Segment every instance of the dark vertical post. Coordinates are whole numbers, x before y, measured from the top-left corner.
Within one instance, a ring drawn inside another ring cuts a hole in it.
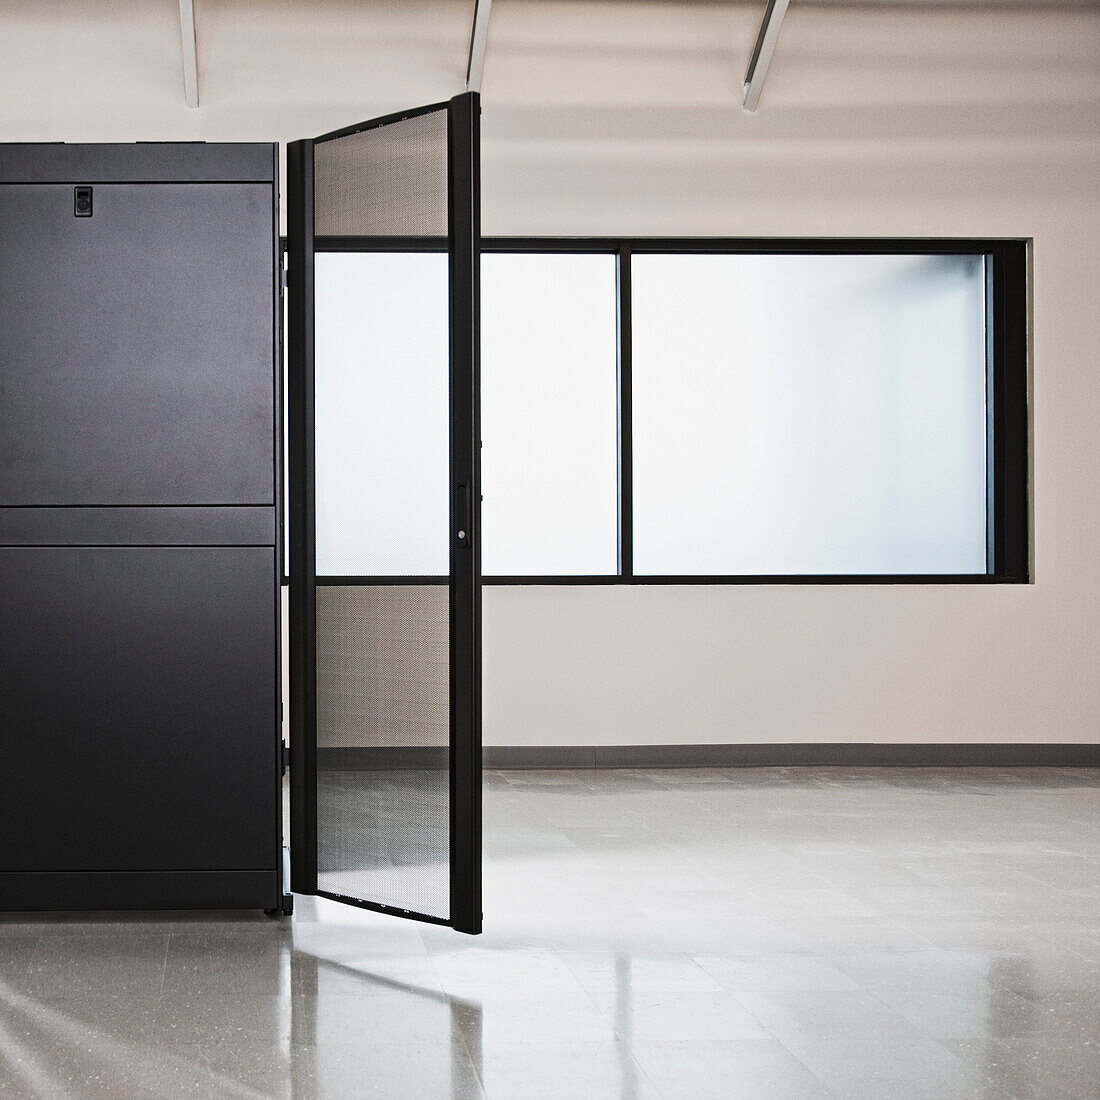
[[[631,246],[621,241],[617,257],[617,395],[618,417],[617,430],[618,476],[618,564],[620,576],[628,580],[633,578],[632,429],[632,335]]]
[[[313,142],[299,141],[288,145],[288,364],[290,531],[291,540],[289,608],[290,656],[290,745],[292,890],[310,895],[317,891],[316,795],[315,581],[314,360]]]
[[[1028,245],[1023,240],[1004,244],[1006,275],[1004,287],[1005,301],[1005,381],[1004,432],[1007,442],[1004,467],[1005,525],[1005,576],[1030,580],[1029,465],[1027,256]]]
[[[474,934],[481,932],[482,810],[480,485],[479,366],[479,272],[480,250],[479,95],[468,93],[452,99],[448,106],[448,172],[450,288],[451,574],[450,596],[451,684],[451,867],[450,890],[451,923],[458,931]]]
[[[1001,579],[1025,580],[1030,578],[1029,536],[1027,324],[1027,244],[1023,240],[999,243],[993,253],[994,401],[992,411],[994,426],[993,475],[994,574]]]
[[[1000,327],[997,322],[997,307],[1001,298],[999,288],[1000,266],[992,252],[985,255],[986,383],[986,574],[997,575],[998,569],[1000,512],[997,506],[997,490],[996,471],[999,466],[997,450],[999,444],[998,403],[1001,388],[998,382]]]
[[[275,607],[277,670],[282,668],[282,624],[283,586],[286,580],[286,495],[284,426],[286,413],[284,395],[285,371],[284,340],[284,268],[283,243],[280,235],[279,146],[275,143],[272,147],[272,243],[276,280],[273,315],[273,346],[275,353],[275,370],[273,383],[274,437],[273,473],[275,517]],[[282,793],[285,768],[284,752],[283,693],[281,673],[276,676],[275,725],[279,732],[276,744],[275,786],[279,793],[276,810],[277,862],[279,869],[281,908],[287,915],[291,910],[289,873],[283,856],[289,839],[284,835]]]

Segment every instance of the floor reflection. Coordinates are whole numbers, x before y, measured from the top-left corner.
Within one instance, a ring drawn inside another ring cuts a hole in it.
[[[379,993],[395,996],[417,1042],[430,1048],[446,1042],[451,1051],[448,1095],[454,1100],[468,1100],[475,1083],[470,1080],[470,1066],[478,1080],[482,1075],[482,1004],[370,971],[369,964],[355,965],[296,950],[290,954],[291,978],[294,991],[291,1036],[293,1044],[309,1055],[292,1061],[293,1096],[328,1095],[326,1077],[332,1021],[325,1018],[329,1013],[340,1017],[340,1025],[361,1026],[361,1043],[371,1045],[378,1041]],[[394,1008],[388,996],[381,998],[388,1012]]]
[[[631,1051],[633,1035],[633,998],[631,957],[623,951],[616,951],[614,955],[615,991],[615,1013],[614,1022],[622,1079],[620,1094],[623,1100],[634,1100],[639,1094],[639,1070]]]
[[[0,1094],[18,1097],[207,1097],[551,1100],[823,1100],[834,1099],[1078,1100],[1100,1094],[1100,774],[1061,769],[682,771],[491,773],[486,777],[485,935],[474,938],[313,898],[299,898],[292,921],[254,914],[9,915],[0,919]]]

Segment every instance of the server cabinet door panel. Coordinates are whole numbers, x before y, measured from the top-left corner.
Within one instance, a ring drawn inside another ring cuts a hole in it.
[[[3,705],[4,759],[0,775],[0,871],[144,871],[261,869],[278,867],[279,803],[274,578],[273,548],[36,548],[0,549],[0,699]]]
[[[480,523],[477,310],[479,235],[477,95],[467,95],[289,146],[288,270],[290,315],[292,883],[294,890],[476,933],[481,931]]]
[[[8,184],[0,187],[0,360],[0,505],[257,505],[274,503],[272,189],[266,184],[96,184],[92,183],[92,217],[74,217],[74,186],[58,184]]]

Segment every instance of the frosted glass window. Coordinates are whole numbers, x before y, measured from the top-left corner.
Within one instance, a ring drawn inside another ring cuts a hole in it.
[[[617,570],[617,447],[616,276],[614,256],[595,254],[485,254],[482,259],[481,421],[482,425],[482,564],[485,575],[549,575],[614,574]]]
[[[633,550],[638,575],[866,574],[979,574],[987,571],[985,259],[978,255],[664,255],[633,257]]]
[[[358,576],[445,575],[449,574],[448,258],[445,253],[317,253],[315,261],[315,393],[316,573],[320,576]]]

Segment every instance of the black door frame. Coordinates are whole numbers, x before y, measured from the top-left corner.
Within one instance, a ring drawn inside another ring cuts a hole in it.
[[[448,234],[450,313],[450,853],[450,917],[445,920],[365,900],[337,899],[376,911],[449,926],[472,935],[481,932],[482,838],[480,476],[479,365],[480,163],[478,94],[469,92],[446,102],[379,118],[313,139],[288,144],[288,390],[290,537],[290,747],[292,890],[332,897],[318,890],[317,852],[315,455],[314,448],[314,254],[319,244],[314,235],[314,148],[317,143],[445,109],[448,123]],[[434,247],[407,241],[394,247]]]

